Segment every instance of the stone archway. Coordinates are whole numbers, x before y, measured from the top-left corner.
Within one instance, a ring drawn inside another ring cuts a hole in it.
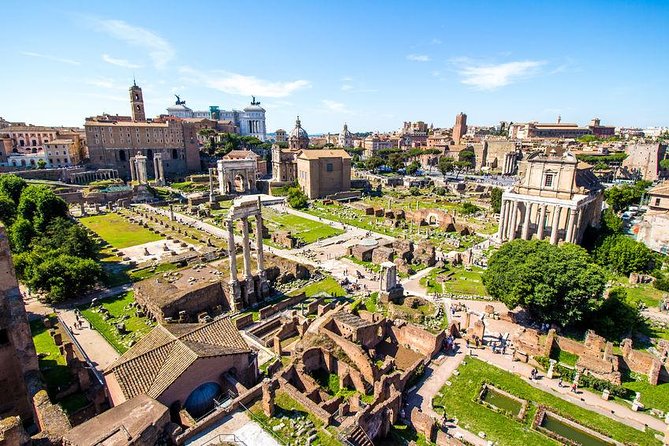
[[[236,173],[236,174],[233,179],[234,192],[239,193],[244,193],[248,191],[248,185],[246,179],[242,173]]]

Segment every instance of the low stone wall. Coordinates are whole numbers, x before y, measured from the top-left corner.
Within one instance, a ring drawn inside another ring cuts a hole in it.
[[[261,320],[265,319],[279,312],[300,302],[306,298],[305,293],[301,293],[295,296],[290,297],[279,302],[260,309],[259,314]]]
[[[253,316],[250,312],[241,316],[234,318],[233,321],[234,322],[237,329],[241,329],[250,325],[253,323]]]
[[[669,382],[669,374],[667,370],[667,365],[662,363],[658,358],[649,353],[635,350],[633,348],[633,343],[631,339],[625,339],[621,346],[623,354],[623,364],[630,370],[636,373],[647,375],[650,384],[656,385],[662,382]]]
[[[288,395],[299,403],[310,413],[320,420],[327,426],[331,425],[333,415],[329,413],[324,409],[310,399],[282,377],[279,381],[281,390],[285,391]]]

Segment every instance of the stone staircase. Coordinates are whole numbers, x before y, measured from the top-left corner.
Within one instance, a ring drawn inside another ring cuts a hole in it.
[[[346,432],[342,434],[342,440],[344,440],[345,444],[353,446],[374,446],[373,442],[369,438],[360,426],[356,424],[349,428]]]

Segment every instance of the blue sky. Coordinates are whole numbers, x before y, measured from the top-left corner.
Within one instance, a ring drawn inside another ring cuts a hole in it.
[[[669,126],[669,30],[669,1],[392,1],[125,1],[3,1],[3,24],[0,29],[2,59],[0,115],[8,120],[50,125],[82,125],[85,117],[105,112],[129,114],[127,90],[134,75],[143,89],[148,116],[164,113],[177,92],[193,110],[218,105],[225,109],[245,107],[253,93],[267,110],[267,130],[292,128],[297,113],[310,133],[337,132],[346,121],[352,131],[395,130],[406,120],[422,120],[439,127],[452,126],[455,114],[463,110],[472,124],[494,124],[500,121],[554,121],[559,114],[564,121],[586,124],[595,115],[608,124],[627,126]]]

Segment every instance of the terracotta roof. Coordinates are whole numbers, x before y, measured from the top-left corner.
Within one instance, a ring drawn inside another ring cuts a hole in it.
[[[258,155],[251,151],[247,150],[232,150],[222,158],[225,159],[258,159],[259,157]]]
[[[155,399],[159,396],[194,363],[200,358],[248,353],[250,349],[230,319],[225,317],[206,324],[179,324],[159,325],[105,370],[105,374],[114,374],[124,395],[129,399],[144,392]]]
[[[323,158],[336,158],[351,159],[350,155],[344,150],[340,149],[329,150],[321,149],[312,149],[310,150],[303,150],[298,156],[298,158],[312,160]]]
[[[656,195],[669,196],[669,182],[663,182],[663,183],[656,186],[650,189],[648,192],[649,195]]]

